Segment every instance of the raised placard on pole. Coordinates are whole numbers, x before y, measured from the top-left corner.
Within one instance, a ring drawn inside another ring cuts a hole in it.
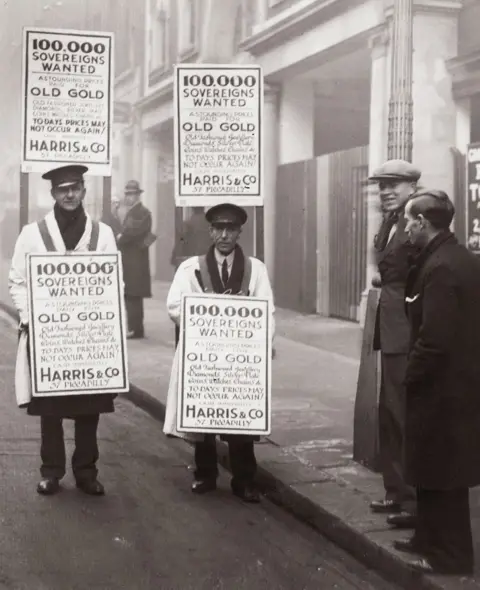
[[[175,194],[176,205],[181,207],[212,206],[221,202],[228,202],[243,206],[263,206],[262,189],[262,140],[263,80],[260,66],[182,64],[175,67],[174,96]]]
[[[180,358],[177,421],[177,431],[225,434],[266,435],[271,434],[271,382],[272,332],[270,304],[268,300],[252,297],[195,294],[183,296],[179,350]]]
[[[37,172],[42,173],[56,165],[81,164],[88,166],[90,175],[111,176],[112,162],[113,84],[114,80],[113,61],[113,33],[49,29],[26,27],[24,33],[23,92],[21,171],[25,173]]]
[[[122,291],[121,254],[89,253],[67,254],[48,253],[44,254],[29,254],[27,258],[27,280],[29,304],[29,325],[32,396],[38,397],[108,393],[123,393],[129,390],[126,350],[126,335]]]
[[[469,250],[475,254],[480,254],[480,143],[476,143],[468,145],[467,156],[467,184],[466,207],[466,245]]]

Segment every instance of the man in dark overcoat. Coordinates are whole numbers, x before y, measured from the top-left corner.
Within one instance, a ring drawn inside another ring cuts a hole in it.
[[[28,224],[22,230],[16,242],[9,275],[9,287],[12,298],[20,317],[20,330],[28,331],[28,306],[26,256],[30,253],[42,253],[53,251],[61,253],[90,251],[110,253],[117,251],[114,235],[109,225],[94,222],[82,206],[86,192],[83,175],[89,170],[85,166],[69,165],[49,171],[42,176],[51,182],[51,193],[55,201],[53,209],[41,222]],[[41,480],[36,488],[39,494],[50,495],[60,491],[59,483],[66,471],[66,461],[62,419],[69,418],[75,421],[75,450],[72,457],[72,467],[78,488],[89,495],[104,495],[104,487],[97,479],[97,462],[99,455],[97,440],[98,414],[114,412],[113,394],[80,394],[49,397],[33,397],[27,406],[27,414],[41,417]]]
[[[405,401],[404,378],[409,344],[410,330],[404,311],[404,293],[409,265],[409,258],[414,252],[414,247],[409,241],[405,229],[406,222],[404,212],[406,202],[415,191],[421,172],[410,163],[402,160],[389,160],[373,173],[369,180],[378,183],[379,191],[384,217],[374,243],[380,279],[381,291],[376,321],[374,349],[381,351],[381,385],[378,414],[381,467],[385,491],[385,499],[372,502],[371,509],[376,512],[389,514],[387,521],[392,525],[404,528],[414,526],[415,491],[404,482],[402,467]]]
[[[420,553],[424,558],[412,563],[417,568],[427,573],[471,574],[473,570],[473,552],[469,505],[469,488],[480,484],[480,308],[480,260],[459,243],[449,229],[454,213],[453,205],[445,192],[424,190],[417,193],[408,204],[406,210],[407,225],[406,230],[412,241],[423,247],[411,270],[406,287],[406,308],[411,325],[411,342],[405,379],[406,387],[405,480],[417,489],[417,521],[413,538],[396,542],[396,548]]]
[[[144,338],[144,310],[143,299],[151,297],[151,282],[149,256],[149,238],[152,234],[152,216],[149,210],[141,203],[140,198],[143,191],[137,181],[131,180],[125,185],[125,204],[128,210],[123,221],[121,232],[117,237],[118,247],[122,254],[123,270],[125,289],[125,298],[128,326],[127,338],[132,339]]]

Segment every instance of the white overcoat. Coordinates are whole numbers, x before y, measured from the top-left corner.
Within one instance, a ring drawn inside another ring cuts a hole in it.
[[[204,293],[194,272],[200,269],[198,255],[184,261],[177,269],[167,297],[167,309],[170,317],[176,325],[180,326],[181,307],[182,295],[187,294]],[[203,440],[204,434],[178,432],[176,428],[179,375],[179,348],[177,347],[173,361],[167,398],[164,433],[168,435],[194,441]],[[274,314],[274,298],[267,271],[264,263],[251,256],[252,271],[249,286],[250,296],[268,299],[270,303],[271,319],[271,333],[273,338],[275,329]]]
[[[24,226],[16,241],[9,274],[9,291],[15,307],[18,312],[21,324],[29,324],[29,315],[27,285],[27,267],[26,256],[30,253],[46,253],[47,251],[38,227],[38,223],[34,222]],[[27,403],[31,398],[31,392],[25,390],[28,384],[26,377],[26,368],[28,364],[25,341],[21,338],[17,354],[16,381],[15,385],[17,402],[19,406]],[[99,227],[98,244],[95,252],[114,253],[118,251],[112,229],[107,225],[100,222]],[[55,248],[60,253],[67,253],[66,248],[53,212],[46,214],[45,220]],[[92,229],[92,219],[87,212],[86,226],[83,234],[73,252],[87,252],[89,247]],[[120,284],[123,289],[122,278]]]

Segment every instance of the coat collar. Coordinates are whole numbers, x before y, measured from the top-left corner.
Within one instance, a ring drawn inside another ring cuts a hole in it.
[[[46,224],[54,245],[57,252],[67,252],[66,247],[56,220],[53,210],[45,216]],[[74,251],[83,251],[88,249],[92,228],[92,221],[90,216],[86,211],[86,224],[84,232]]]
[[[441,246],[446,243],[450,243],[454,244],[458,243],[456,238],[453,233],[449,230],[445,230],[440,233],[432,240],[420,251],[418,255],[414,261],[414,265],[419,268],[421,268],[432,254]]]
[[[453,233],[448,230],[445,230],[439,234],[432,240],[419,252],[417,256],[412,258],[408,276],[406,289],[407,293],[410,293],[423,267],[432,254],[444,244],[457,244],[458,242]]]
[[[126,210],[126,215],[130,214],[131,212],[135,212],[135,210],[140,208],[142,207],[142,203],[140,200]]]
[[[397,211],[392,216],[395,221],[395,232],[393,236],[388,241],[383,251],[384,254],[388,254],[393,247],[397,245],[399,241],[405,241],[406,237],[405,230],[406,224],[406,220],[404,216],[404,210]]]

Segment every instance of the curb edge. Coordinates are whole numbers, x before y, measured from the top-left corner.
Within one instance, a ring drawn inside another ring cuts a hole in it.
[[[412,570],[403,559],[371,540],[334,514],[323,508],[273,475],[259,464],[257,474],[257,482],[261,492],[276,505],[281,507],[340,547],[366,566],[378,572],[389,580],[406,590],[410,590],[414,587],[418,590],[443,590],[443,586],[431,578],[422,575]],[[166,405],[136,385],[130,384],[130,391],[124,397],[159,421],[164,422]],[[218,460],[222,467],[230,471],[227,443],[217,439]],[[182,441],[192,446],[188,441]]]

